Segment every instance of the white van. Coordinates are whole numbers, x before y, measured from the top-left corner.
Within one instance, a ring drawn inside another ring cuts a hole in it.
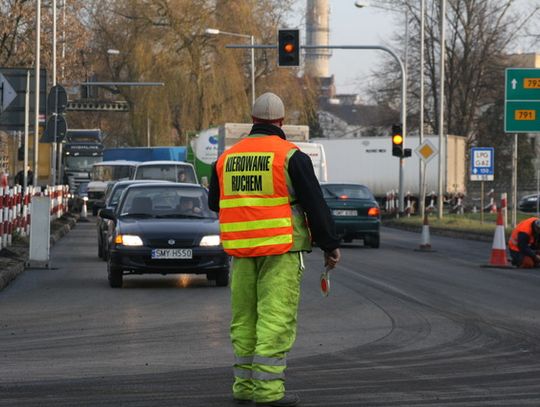
[[[199,184],[193,164],[181,161],[165,161],[149,161],[138,163],[134,171],[133,179],[140,180],[159,180],[175,182]]]
[[[90,176],[90,181],[88,185],[88,204],[92,209],[93,214],[96,215],[96,212],[93,207],[93,203],[104,198],[105,191],[108,183],[120,180],[127,180],[131,179],[135,168],[138,163],[134,161],[117,160],[113,161],[104,161],[93,164]]]
[[[292,143],[298,146],[300,150],[306,154],[311,158],[313,165],[315,174],[319,182],[328,182],[327,166],[326,157],[323,145],[318,143],[304,142],[293,142]]]

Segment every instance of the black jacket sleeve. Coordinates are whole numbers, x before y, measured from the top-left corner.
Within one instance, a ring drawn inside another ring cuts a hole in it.
[[[340,240],[335,233],[335,224],[322,193],[319,183],[315,175],[312,162],[308,155],[300,151],[296,151],[289,160],[288,171],[295,192],[296,198],[303,209],[307,216],[308,223],[313,239],[323,251],[328,252],[338,248]]]
[[[209,190],[208,197],[208,204],[210,209],[215,212],[219,212],[219,205],[220,193],[218,176],[217,175],[216,164],[215,161],[212,165],[212,170],[210,180]]]
[[[520,232],[519,234],[518,232],[518,246],[520,253],[526,256],[529,256],[534,258],[536,255],[529,245],[529,237],[527,233]]]

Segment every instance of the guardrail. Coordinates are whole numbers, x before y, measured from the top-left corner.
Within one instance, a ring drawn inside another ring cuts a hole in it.
[[[0,248],[5,248],[11,246],[13,242],[13,235],[25,236],[29,236],[31,219],[30,216],[30,209],[33,196],[49,196],[51,200],[50,220],[52,221],[62,216],[68,210],[68,202],[69,186],[65,185],[53,186],[48,186],[42,192],[41,187],[28,186],[23,192],[22,186],[18,185],[11,187],[0,187]]]

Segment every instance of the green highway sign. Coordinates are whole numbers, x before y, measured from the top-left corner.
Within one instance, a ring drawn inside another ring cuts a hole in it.
[[[505,105],[505,132],[514,133],[525,133],[540,132],[540,100],[538,101],[507,101]]]
[[[512,133],[525,133],[540,132],[540,69],[510,68],[506,70],[505,93],[505,132]]]

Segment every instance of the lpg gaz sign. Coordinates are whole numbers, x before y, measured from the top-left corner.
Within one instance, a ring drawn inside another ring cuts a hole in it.
[[[471,160],[470,177],[471,181],[494,181],[494,148],[490,147],[476,147],[471,149]]]

